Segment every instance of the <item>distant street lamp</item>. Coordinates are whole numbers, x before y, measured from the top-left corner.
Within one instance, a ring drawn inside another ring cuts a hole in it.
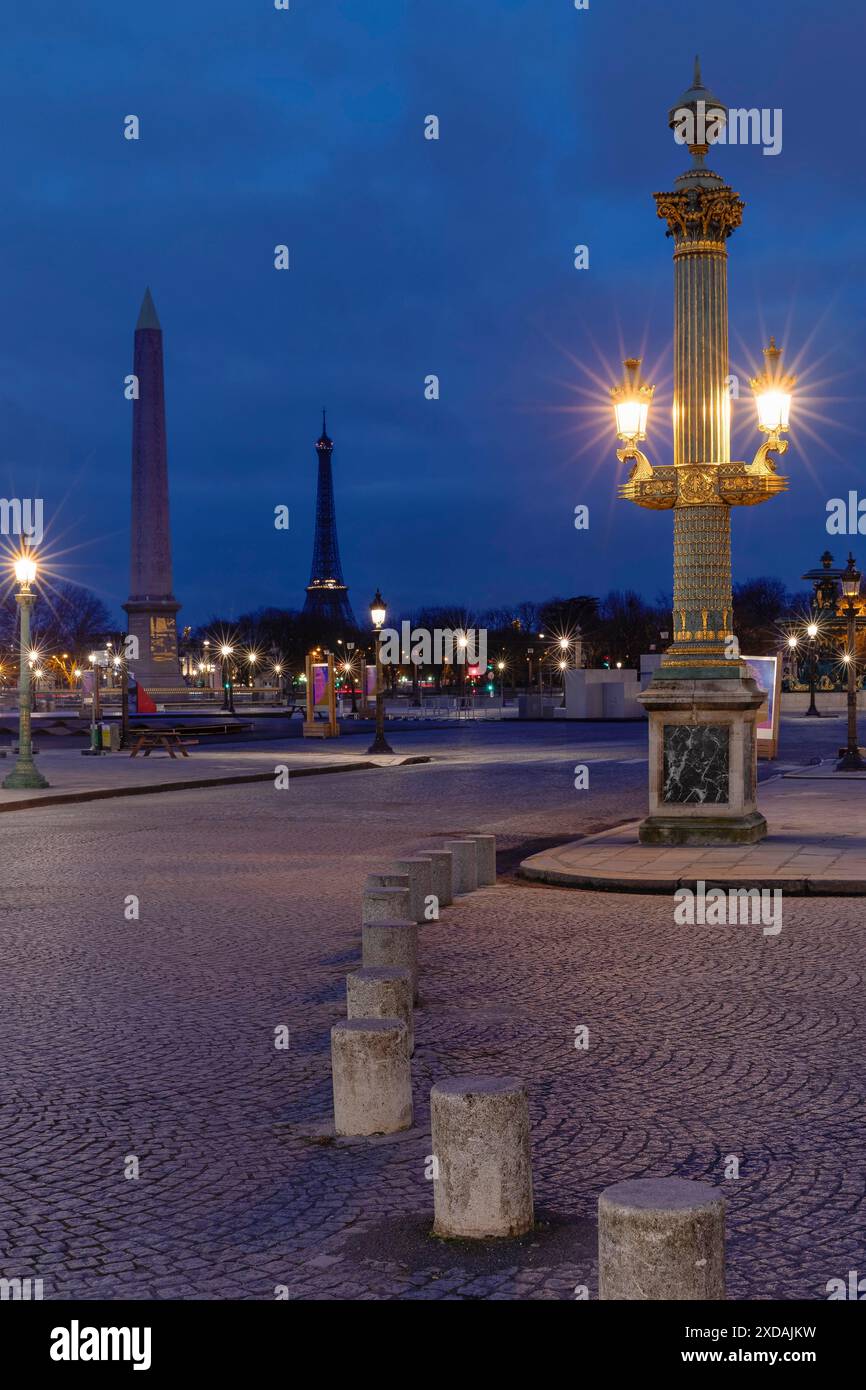
[[[378,588],[370,607],[370,619],[375,634],[374,641],[376,680],[376,731],[374,740],[368,750],[368,754],[394,754],[386,739],[384,729],[384,701],[383,678],[379,635],[386,618],[386,606]]]
[[[817,667],[817,640],[819,629],[817,623],[811,622],[806,626],[806,633],[809,639],[809,650],[810,654],[809,665],[809,683],[810,703],[805,715],[812,717],[821,717],[815,703]]]
[[[235,710],[233,699],[233,684],[231,672],[230,660],[233,654],[233,646],[224,644],[219,647],[222,660],[223,692],[223,701],[222,710],[234,714]]]
[[[350,641],[346,644],[349,655],[346,665],[347,671],[350,675],[351,681],[351,714],[357,715],[357,705],[356,701],[354,655],[356,643]],[[361,668],[363,674],[363,658]]]
[[[847,649],[843,659],[847,668],[847,749],[836,765],[836,770],[847,771],[862,770],[866,765],[860,755],[857,732],[857,693],[856,631],[858,614],[856,603],[860,593],[861,574],[856,568],[853,554],[849,553],[848,564],[841,577],[842,590],[845,601],[844,615],[847,620]]]
[[[37,575],[37,564],[31,555],[22,555],[14,563],[14,571],[19,587],[16,593],[16,602],[20,610],[20,667],[18,756],[15,766],[3,781],[3,788],[10,789],[42,788],[50,785],[37,768],[33,759],[31,729],[31,670],[29,657],[30,649],[30,623],[31,613],[36,597],[31,587]]]

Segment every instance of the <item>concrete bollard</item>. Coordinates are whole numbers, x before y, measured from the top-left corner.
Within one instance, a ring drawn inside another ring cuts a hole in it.
[[[532,1228],[534,1219],[527,1092],[519,1079],[464,1076],[437,1083],[431,1091],[432,1152],[438,1163],[438,1176],[434,1182],[434,1234],[455,1238],[479,1238],[523,1235]]]
[[[600,1196],[598,1210],[599,1264],[599,1298],[603,1300],[725,1300],[725,1203],[718,1190],[708,1184],[676,1178],[624,1181],[607,1188]]]
[[[377,967],[408,969],[412,983],[413,1003],[418,1001],[418,985],[417,924],[407,919],[364,923],[362,927],[362,963],[364,968]]]
[[[452,875],[453,871],[453,856],[449,850],[420,850],[419,856],[430,860],[432,875],[432,891],[438,899],[440,910],[453,902],[453,896]]]
[[[432,867],[429,860],[420,855],[395,861],[395,868],[398,873],[408,874],[409,880],[410,905],[409,916],[419,924],[429,920],[426,915],[426,900],[432,893]]]
[[[409,1055],[414,1053],[412,988],[412,979],[408,968],[382,967],[368,967],[349,973],[346,978],[348,1018],[398,1018],[406,1024]]]
[[[368,874],[365,883],[365,888],[392,887],[408,889],[410,884],[408,872],[388,871],[372,872]]]
[[[410,907],[410,891],[408,887],[365,887],[362,896],[362,923],[384,921],[407,920],[411,918]]]
[[[413,1117],[410,1064],[405,1023],[397,1018],[359,1018],[346,1020],[333,1026],[331,1032],[332,1070],[335,1130],[338,1135],[353,1136],[394,1133],[412,1127]]]
[[[464,894],[475,890],[478,886],[477,873],[477,851],[475,841],[467,838],[447,842],[446,848],[452,853],[452,887],[454,895]]]
[[[477,883],[479,887],[483,886],[496,885],[496,844],[495,835],[481,834],[474,834],[468,837],[475,842],[477,859]]]

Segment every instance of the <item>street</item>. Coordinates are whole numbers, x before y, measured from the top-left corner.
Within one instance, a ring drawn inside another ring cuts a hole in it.
[[[393,739],[395,749],[433,752],[439,762],[294,780],[284,791],[262,782],[7,813],[2,896],[2,1276],[43,1278],[46,1298],[568,1298],[595,1293],[594,1211],[599,1190],[621,1178],[651,1174],[703,1178],[723,1186],[729,1201],[729,1297],[815,1299],[862,1261],[864,979],[866,908],[863,898],[789,899],[778,939],[746,927],[678,927],[669,897],[559,890],[518,881],[510,870],[533,849],[633,818],[647,781],[643,725],[475,725]],[[421,929],[421,1006],[416,1016],[415,1128],[371,1142],[327,1140],[330,1092],[329,1027],[345,1014],[345,975],[360,959],[360,894],[366,873],[396,856],[473,830],[497,833],[500,882],[460,901]],[[538,1234],[497,1254],[431,1240],[428,1093],[436,1079],[467,1072],[520,1075],[529,1085]],[[805,763],[835,747],[841,723],[784,720],[780,763]],[[574,790],[574,766],[589,766],[589,789]],[[586,1026],[589,1048],[575,1047],[575,1029]],[[289,1048],[274,1046],[281,1025],[289,1027]]]

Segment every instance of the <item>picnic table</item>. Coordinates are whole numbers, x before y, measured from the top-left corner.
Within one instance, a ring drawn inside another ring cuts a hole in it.
[[[199,739],[185,737],[186,731],[182,729],[148,730],[137,732],[130,756],[134,758],[141,751],[146,758],[153,751],[161,747],[174,759],[179,751],[183,758],[189,757],[187,747],[198,744]]]

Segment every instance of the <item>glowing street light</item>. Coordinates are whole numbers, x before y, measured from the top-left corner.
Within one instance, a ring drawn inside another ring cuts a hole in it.
[[[685,756],[689,785],[703,790],[669,797],[665,756],[649,758],[650,812],[638,829],[641,843],[668,844],[755,843],[767,833],[766,821],[757,808],[754,726],[762,697],[741,656],[730,653],[733,608],[730,551],[731,509],[765,502],[788,487],[768,455],[785,451],[793,379],[780,373],[778,348],[771,342],[764,374],[753,382],[763,440],[752,464],[730,458],[730,431],[727,284],[728,240],[742,221],[744,204],[732,188],[703,164],[710,141],[704,123],[710,99],[697,65],[693,84],[669,113],[669,125],[680,135],[684,115],[693,137],[686,140],[693,162],[668,191],[655,194],[656,211],[673,243],[674,305],[673,376],[673,451],[669,461],[654,466],[638,446],[646,435],[653,388],[641,378],[639,357],[627,358],[622,382],[611,390],[620,461],[635,460],[626,482],[619,485],[619,496],[648,510],[673,510],[674,547],[673,640],[647,688],[637,697],[649,715],[651,745],[667,750],[676,713],[696,732]],[[714,770],[722,710],[728,774],[724,788],[719,788]],[[715,796],[712,829],[693,804],[707,794]],[[725,108],[713,97],[713,126],[725,117]],[[734,748],[753,751],[734,762]]]
[[[624,361],[624,375],[621,383],[611,389],[610,393],[614,409],[617,436],[624,446],[617,454],[620,461],[643,458],[641,451],[636,448],[637,442],[645,439],[649,407],[653,399],[654,387],[642,381],[640,374],[641,358],[629,358]]]
[[[393,750],[388,743],[384,731],[384,697],[380,643],[375,639],[374,644],[376,679],[376,730],[373,742],[368,750],[368,754],[392,754]],[[387,612],[385,603],[378,588],[370,606],[370,615],[371,623],[377,637],[385,622]]]
[[[36,767],[32,751],[31,720],[32,703],[31,686],[30,641],[31,613],[36,597],[31,587],[37,576],[37,564],[32,554],[23,554],[14,561],[14,573],[19,586],[16,595],[16,602],[20,610],[20,662],[18,754],[15,766],[3,781],[4,789],[27,789],[47,787],[48,783]]]
[[[230,660],[233,654],[234,649],[230,644],[222,643],[219,649],[222,660],[223,694],[222,710],[234,714],[235,710],[233,699],[233,683],[231,673]]]
[[[844,615],[847,621],[847,649],[843,657],[847,675],[847,749],[837,763],[836,771],[860,771],[865,765],[860,753],[857,730],[857,694],[856,632],[858,617],[857,601],[860,595],[861,573],[857,570],[853,554],[849,552],[847,567],[840,577],[844,601]]]
[[[782,350],[776,346],[775,339],[771,336],[769,346],[764,349],[765,371],[749,381],[755,397],[759,429],[770,437],[762,447],[765,452],[785,453],[788,442],[780,439],[781,433],[788,430],[790,410],[793,389],[796,383],[796,376],[784,374],[781,368]]]

